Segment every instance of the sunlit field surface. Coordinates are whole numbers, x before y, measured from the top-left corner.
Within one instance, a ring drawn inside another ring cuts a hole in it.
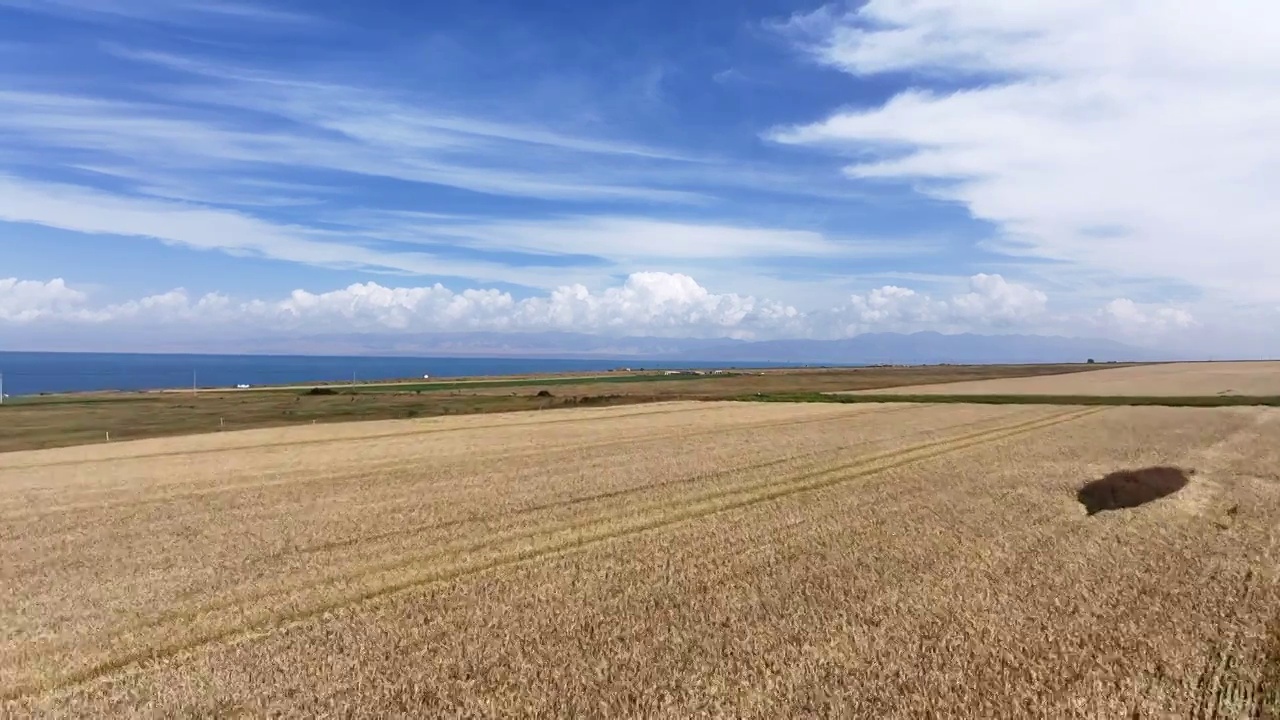
[[[1280,413],[1274,409],[672,402],[643,405],[282,428],[0,454],[0,694],[5,714],[200,716],[243,713],[345,716],[712,715],[743,717],[956,715],[1268,717],[1280,704]],[[1131,484],[1086,499],[1080,488],[1110,476]],[[1027,382],[1089,381],[1115,370]]]
[[[1016,377],[895,387],[865,391],[876,394],[1006,395],[1149,396],[1280,396],[1280,362],[1216,362],[1212,363],[1175,363],[1115,368],[1106,368],[1091,372],[1031,377]]]

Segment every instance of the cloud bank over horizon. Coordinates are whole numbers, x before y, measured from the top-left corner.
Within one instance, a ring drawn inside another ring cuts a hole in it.
[[[306,335],[336,332],[409,333],[485,331],[569,332],[618,337],[723,338],[744,340],[843,339],[870,332],[940,332],[1034,333],[1048,327],[1062,334],[1103,337],[1150,345],[1197,327],[1195,319],[1182,308],[1144,306],[1123,297],[1080,315],[1054,313],[1046,293],[991,274],[973,275],[964,291],[940,298],[902,286],[887,285],[848,297],[834,306],[803,310],[781,302],[735,293],[713,293],[688,275],[638,271],[617,285],[594,291],[580,285],[564,285],[545,294],[520,299],[497,289],[475,288],[455,291],[444,286],[394,287],[368,282],[320,293],[298,289],[278,299],[234,298],[217,292],[195,297],[182,289],[114,303],[96,301],[92,292],[72,287],[60,278],[46,281],[0,279],[0,328],[20,343],[25,331],[54,326],[73,333],[76,328],[125,332],[139,328],[193,335],[232,330],[239,336],[275,332]]]

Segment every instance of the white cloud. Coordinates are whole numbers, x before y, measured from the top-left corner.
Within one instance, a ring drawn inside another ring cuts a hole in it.
[[[979,274],[969,278],[969,291],[946,298],[936,298],[913,289],[892,285],[883,286],[862,294],[853,295],[847,304],[833,311],[832,318],[840,327],[839,334],[848,335],[871,331],[910,331],[924,329],[995,331],[1013,330],[1035,331],[1044,319],[1048,298],[1043,292],[1020,284],[1007,281],[1001,275]]]
[[[1212,5],[1135,0],[1042,0],[1035,3],[872,0],[854,11],[827,9],[793,18],[785,29],[822,62],[860,76],[893,71],[916,73],[923,83],[942,77],[966,86],[957,92],[906,89],[881,106],[845,109],[818,123],[774,131],[775,141],[828,147],[860,158],[846,169],[853,178],[906,180],[933,195],[963,204],[977,217],[1001,228],[996,248],[1059,260],[1119,276],[1161,278],[1187,283],[1213,297],[1244,302],[1274,302],[1280,295],[1273,268],[1280,264],[1280,205],[1273,198],[1280,181],[1280,44],[1274,40],[1280,5],[1234,1]]]
[[[623,285],[593,294],[581,285],[559,288],[546,298],[531,299],[522,306],[518,319],[565,330],[589,328],[594,331],[620,335],[650,334],[655,335],[752,337],[802,331],[803,315],[793,307],[732,293],[713,294],[686,275],[657,272],[632,273]]]
[[[590,138],[543,128],[451,114],[433,109],[430,104],[406,102],[388,94],[331,82],[294,79],[272,73],[205,62],[177,55],[109,46],[109,51],[118,57],[153,64],[224,83],[214,86],[226,91],[210,95],[204,86],[176,88],[172,97],[274,114],[302,123],[339,132],[369,144],[425,149],[473,147],[479,140],[507,141],[603,155],[633,156],[650,159],[691,161],[690,157],[643,145]]]
[[[1044,313],[1048,299],[1044,292],[1018,284],[1008,282],[1001,275],[977,274],[970,279],[971,292],[954,297],[949,304],[953,314],[958,318],[998,324],[1024,322],[1033,320]]]
[[[433,117],[428,110],[377,99],[357,89],[284,82],[250,85],[180,87],[167,90],[163,102],[136,102],[48,92],[0,91],[0,127],[14,140],[95,163],[105,154],[111,164],[149,174],[203,171],[269,172],[313,168],[420,183],[445,185],[483,193],[556,199],[700,202],[704,198],[695,192],[627,183],[625,162],[617,159],[612,166],[582,159],[581,152],[643,156],[643,149],[568,138],[537,128],[506,127],[479,119]],[[242,126],[240,114],[209,118],[208,104],[226,104],[237,110],[273,114],[287,129]],[[562,151],[553,159],[538,156],[520,145],[551,145]],[[207,106],[203,111],[173,101],[186,96],[189,101]]]
[[[639,262],[717,260],[758,257],[854,257],[871,253],[901,252],[915,246],[905,242],[886,248],[866,241],[834,240],[815,232],[709,223],[663,221],[607,216],[485,223],[459,218],[370,214],[344,215],[348,227],[340,231],[270,222],[240,211],[193,203],[137,198],[68,185],[25,181],[0,175],[0,221],[31,223],[78,232],[148,238],[201,250],[253,255],[319,266],[436,276],[448,276],[545,288],[571,282],[593,285]],[[515,251],[551,256],[567,254],[590,255],[605,261],[594,266],[574,266],[524,259],[519,267],[500,260],[465,260],[422,250],[386,250],[379,240],[392,240],[411,245],[461,245],[488,252]],[[749,280],[749,273],[741,272],[738,279]]]
[[[235,254],[252,254],[271,258],[339,268],[369,268],[425,274],[466,276],[513,283],[528,276],[514,268],[442,259],[423,252],[384,252],[348,242],[340,243],[314,237],[304,228],[275,224],[241,213],[198,205],[131,198],[68,185],[25,182],[0,175],[0,220],[31,223],[85,233],[142,237],[201,250],[217,250]]]
[[[1117,300],[1100,309],[1078,316],[1046,318],[1044,294],[996,275],[974,275],[968,291],[938,298],[910,288],[888,285],[853,295],[836,307],[801,309],[789,304],[750,295],[711,292],[687,274],[638,271],[616,285],[593,291],[580,284],[569,284],[523,299],[493,288],[450,289],[440,284],[418,287],[388,287],[371,281],[321,293],[298,289],[281,299],[236,299],[216,292],[195,298],[182,289],[119,303],[94,303],[91,296],[58,280],[47,282],[0,280],[0,320],[10,337],[20,337],[24,328],[69,334],[77,328],[114,328],[122,338],[134,333],[196,334],[201,340],[257,333],[302,336],[363,332],[392,335],[421,332],[510,331],[537,332],[562,331],[618,337],[637,336],[758,339],[839,338],[869,332],[912,332],[922,330],[993,332],[1037,332],[1049,321],[1064,323],[1072,335],[1083,332],[1157,344],[1195,325],[1184,311]]]
[[[890,285],[870,290],[866,295],[852,295],[847,308],[841,313],[854,323],[848,329],[855,333],[859,327],[895,326],[905,326],[936,321],[941,308],[928,296],[911,289]]]
[[[856,193],[831,186],[827,171],[795,171],[763,162],[721,162],[606,136],[572,110],[541,124],[518,109],[501,115],[475,109],[476,100],[454,90],[428,93],[393,74],[374,77],[316,66],[231,65],[212,44],[203,59],[104,45],[108,65],[146,63],[145,72],[68,77],[59,65],[0,76],[0,219],[94,234],[149,238],[185,247],[334,268],[549,288],[578,283],[593,290],[646,266],[697,275],[714,288],[743,287],[810,302],[834,284],[794,282],[805,270],[796,262],[777,272],[765,262],[780,257],[820,261],[830,268],[849,258],[904,257],[936,247],[942,241],[908,238],[891,241],[813,230],[828,224],[827,211],[808,206],[795,213],[743,207],[730,194],[747,188],[776,195],[814,195],[843,199]],[[240,5],[232,3],[58,0],[42,9],[99,23],[104,15],[148,22],[212,13],[224,18]],[[441,186],[497,195],[575,203],[567,206],[487,201],[442,190]],[[466,206],[476,217],[395,218],[395,211],[418,205],[442,215]]]
[[[0,321],[25,323],[48,317],[65,317],[67,313],[72,312],[86,300],[86,295],[82,292],[69,288],[63,279],[59,278],[45,282],[7,278],[0,278]]]
[[[379,203],[362,192],[363,176],[498,195],[560,200],[701,206],[724,196],[725,191],[748,188],[780,195],[850,198],[859,194],[851,188],[833,187],[825,173],[785,171],[762,162],[732,163],[623,140],[598,137],[573,112],[548,123],[502,119],[457,107],[457,99],[396,87],[399,77],[337,79],[331,71],[290,73],[110,45],[102,46],[114,63],[122,59],[146,64],[150,76],[157,66],[180,74],[178,83],[121,83],[117,74],[97,92],[86,91],[79,75],[71,83],[61,71],[0,76],[0,152],[27,152],[29,164],[45,165],[53,158],[78,166],[106,167],[119,176],[136,181],[135,193],[261,206],[241,193],[224,193],[228,179],[262,175],[293,178],[299,170],[324,170],[326,182],[347,192],[353,205]],[[87,13],[90,2],[67,1]]]
[[[374,283],[356,284],[343,289],[317,294],[298,290],[280,302],[253,301],[242,306],[242,314],[267,324],[282,324],[291,328],[342,327],[427,331],[571,331],[611,335],[702,336],[751,336],[760,330],[768,334],[801,329],[798,324],[788,327],[788,322],[802,319],[794,308],[735,294],[713,294],[686,275],[656,272],[633,273],[623,284],[594,293],[581,284],[562,286],[544,295],[518,300],[510,294],[491,289],[472,289],[456,292],[439,285],[411,288],[389,288]]]
[[[368,282],[320,294],[298,289],[282,300],[234,300],[217,293],[193,299],[182,289],[117,304],[91,305],[86,295],[70,288],[61,280],[38,282],[0,279],[0,320],[15,326],[37,320],[128,327],[169,324],[280,329],[313,333],[341,331],[546,331],[557,330],[624,336],[630,335],[752,337],[762,333],[769,336],[804,333],[804,316],[792,307],[737,294],[714,294],[686,275],[658,272],[643,272],[631,274],[623,284],[594,292],[579,284],[561,286],[544,295],[521,299],[496,289],[469,289],[457,292],[440,285],[399,288]]]
[[[1108,303],[1096,313],[1098,322],[1104,326],[1114,328],[1124,333],[1157,334],[1171,330],[1190,328],[1198,324],[1189,311],[1179,308],[1142,306],[1127,298],[1119,298]]]
[[[159,171],[144,172],[137,169],[110,165],[76,164],[69,167],[108,178],[122,180],[133,185],[137,195],[159,199],[218,206],[232,206],[244,209],[279,208],[322,205],[338,194],[333,188],[299,182],[290,182],[232,175],[220,175],[208,174],[196,179],[184,177],[182,173]]]
[[[261,28],[262,24],[282,24],[294,29],[300,26],[315,25],[318,21],[309,16],[254,4],[213,0],[0,0],[0,6],[35,12],[91,19],[111,18],[149,21],[185,26],[205,27],[212,22],[234,23],[243,30],[246,22]]]
[[[815,231],[699,221],[676,221],[624,216],[572,216],[535,220],[478,221],[462,218],[420,221],[410,218],[382,218],[363,212],[355,218],[378,225],[383,236],[405,241],[421,240],[442,241],[488,250],[549,254],[590,255],[607,258],[621,263],[650,259],[730,259],[786,257],[828,258],[832,257],[893,256],[921,252],[929,247],[925,241],[899,241],[892,244],[860,238],[831,238]]]

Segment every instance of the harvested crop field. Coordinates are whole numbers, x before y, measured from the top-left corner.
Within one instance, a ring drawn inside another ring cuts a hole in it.
[[[1225,395],[1250,396],[1280,396],[1280,362],[1261,362],[1222,362],[1176,363],[1101,369],[1091,372],[907,386],[859,391],[863,394],[906,395],[944,394],[950,395],[1163,396],[1187,397]]]
[[[200,716],[241,713],[346,716],[694,715],[916,717],[920,715],[1266,717],[1280,710],[1280,410],[1197,408],[667,403],[645,406],[263,430],[0,455],[0,549],[4,553],[0,693],[5,714]],[[1134,488],[1158,477],[1150,498]]]

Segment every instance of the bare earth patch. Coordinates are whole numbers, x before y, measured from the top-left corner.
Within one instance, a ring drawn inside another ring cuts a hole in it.
[[[0,714],[152,717],[286,714],[308,716],[686,716],[1266,717],[1280,706],[1277,667],[1280,537],[1280,410],[1249,408],[1199,409],[1102,407],[663,403],[657,405],[269,430],[0,455]],[[1182,488],[1091,518],[1077,500],[1083,482],[1143,468],[1196,468]]]
[[[861,394],[910,395],[936,394],[945,395],[1046,395],[1113,396],[1172,396],[1181,397],[1227,395],[1248,396],[1280,396],[1280,362],[1215,362],[1211,363],[1178,363],[1096,370],[1090,372],[1017,378],[1008,378],[897,387],[862,391],[855,391]]]

